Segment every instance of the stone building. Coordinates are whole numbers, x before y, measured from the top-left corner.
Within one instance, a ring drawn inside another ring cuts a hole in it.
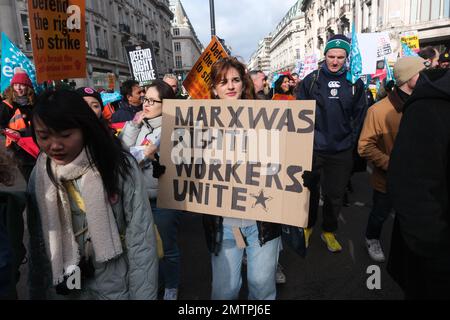
[[[152,43],[157,60],[157,67],[160,75],[173,71],[173,55],[171,25],[173,14],[169,6],[169,0],[86,0],[86,32],[87,66],[86,79],[68,79],[75,80],[77,86],[88,85],[97,88],[108,88],[109,79],[114,79],[116,90],[121,82],[130,78],[130,73],[127,60],[125,46]],[[32,50],[27,5],[27,0],[0,0],[0,30],[6,33],[14,43],[20,47],[25,54],[32,58]]]
[[[203,45],[199,40],[195,31],[190,21],[180,0],[171,0],[170,7],[174,15],[172,22],[173,51],[174,63],[173,71],[178,77],[179,81],[183,81],[198,59],[203,50]]]

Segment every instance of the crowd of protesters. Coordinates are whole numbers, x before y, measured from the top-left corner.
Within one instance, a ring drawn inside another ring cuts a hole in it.
[[[48,90],[37,96],[25,71],[18,70],[4,93],[0,107],[0,125],[6,141],[0,151],[0,184],[14,185],[16,165],[27,182],[27,192],[18,195],[0,191],[0,298],[15,299],[20,264],[28,262],[30,299],[154,299],[177,300],[180,283],[180,251],[177,245],[180,211],[157,208],[158,178],[166,172],[159,159],[163,101],[167,99],[185,99],[176,76],[169,74],[145,87],[133,80],[122,82],[119,101],[105,104],[99,91],[89,88]],[[307,248],[322,204],[321,238],[329,252],[336,253],[343,250],[338,233],[338,217],[344,203],[357,156],[366,160],[371,173],[373,203],[365,230],[361,230],[361,241],[365,243],[369,256],[378,263],[387,260],[379,238],[384,222],[392,211],[396,214],[387,269],[409,299],[434,298],[450,298],[450,185],[450,90],[449,51],[439,53],[435,48],[427,47],[420,51],[418,57],[402,57],[393,65],[394,80],[383,87],[384,93],[374,97],[360,79],[353,84],[347,80],[350,40],[342,35],[335,35],[326,42],[324,63],[302,80],[297,73],[283,72],[274,76],[271,87],[266,74],[259,70],[249,70],[236,57],[222,58],[211,67],[210,99],[316,100],[312,170],[303,174],[304,185],[310,190],[309,225],[302,231]],[[204,214],[203,219],[207,247],[210,251],[212,274],[212,299],[238,299],[242,281],[242,265],[246,264],[249,300],[276,300],[277,284],[287,282],[277,258],[282,249],[281,228],[279,224]],[[35,158],[17,142],[23,138],[32,138],[41,151]],[[68,287],[68,278],[81,271],[82,285],[80,291]],[[30,242],[24,246],[22,240],[24,229],[22,215],[25,208]]]

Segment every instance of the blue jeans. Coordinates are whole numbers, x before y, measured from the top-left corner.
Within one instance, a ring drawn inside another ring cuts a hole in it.
[[[161,209],[156,207],[156,200],[150,200],[155,223],[157,227],[163,243],[164,255],[163,259],[160,260],[159,267],[159,282],[164,285],[165,288],[178,288],[180,276],[180,254],[177,241],[178,241],[178,228],[180,217],[180,213],[178,210],[166,209]]]
[[[240,228],[248,246],[245,249],[247,256],[247,274],[249,294],[248,300],[274,300],[276,297],[276,281],[275,276],[279,253],[279,247],[281,242],[280,237],[274,239],[261,246],[259,242],[257,224],[248,227]],[[212,255],[212,300],[237,300],[242,283],[241,269],[244,250],[237,247],[231,226],[223,225],[223,241],[221,250],[218,256]]]
[[[373,206],[369,216],[366,232],[366,238],[371,240],[375,239],[379,240],[384,222],[393,208],[391,199],[388,194],[373,190]]]

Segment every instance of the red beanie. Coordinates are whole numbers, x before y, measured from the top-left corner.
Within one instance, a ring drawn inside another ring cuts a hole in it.
[[[11,85],[18,84],[22,84],[27,86],[31,88],[33,88],[32,82],[31,81],[27,74],[23,72],[19,72],[14,75],[11,81]]]

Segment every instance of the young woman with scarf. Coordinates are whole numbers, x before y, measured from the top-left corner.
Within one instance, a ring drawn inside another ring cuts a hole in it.
[[[30,298],[35,299],[56,298],[54,290],[70,299],[156,299],[158,263],[153,219],[140,169],[132,157],[122,149],[106,126],[102,124],[83,99],[77,93],[65,90],[44,93],[36,103],[32,121],[33,137],[41,150],[28,185],[31,200],[28,216],[28,226],[30,234]]]

